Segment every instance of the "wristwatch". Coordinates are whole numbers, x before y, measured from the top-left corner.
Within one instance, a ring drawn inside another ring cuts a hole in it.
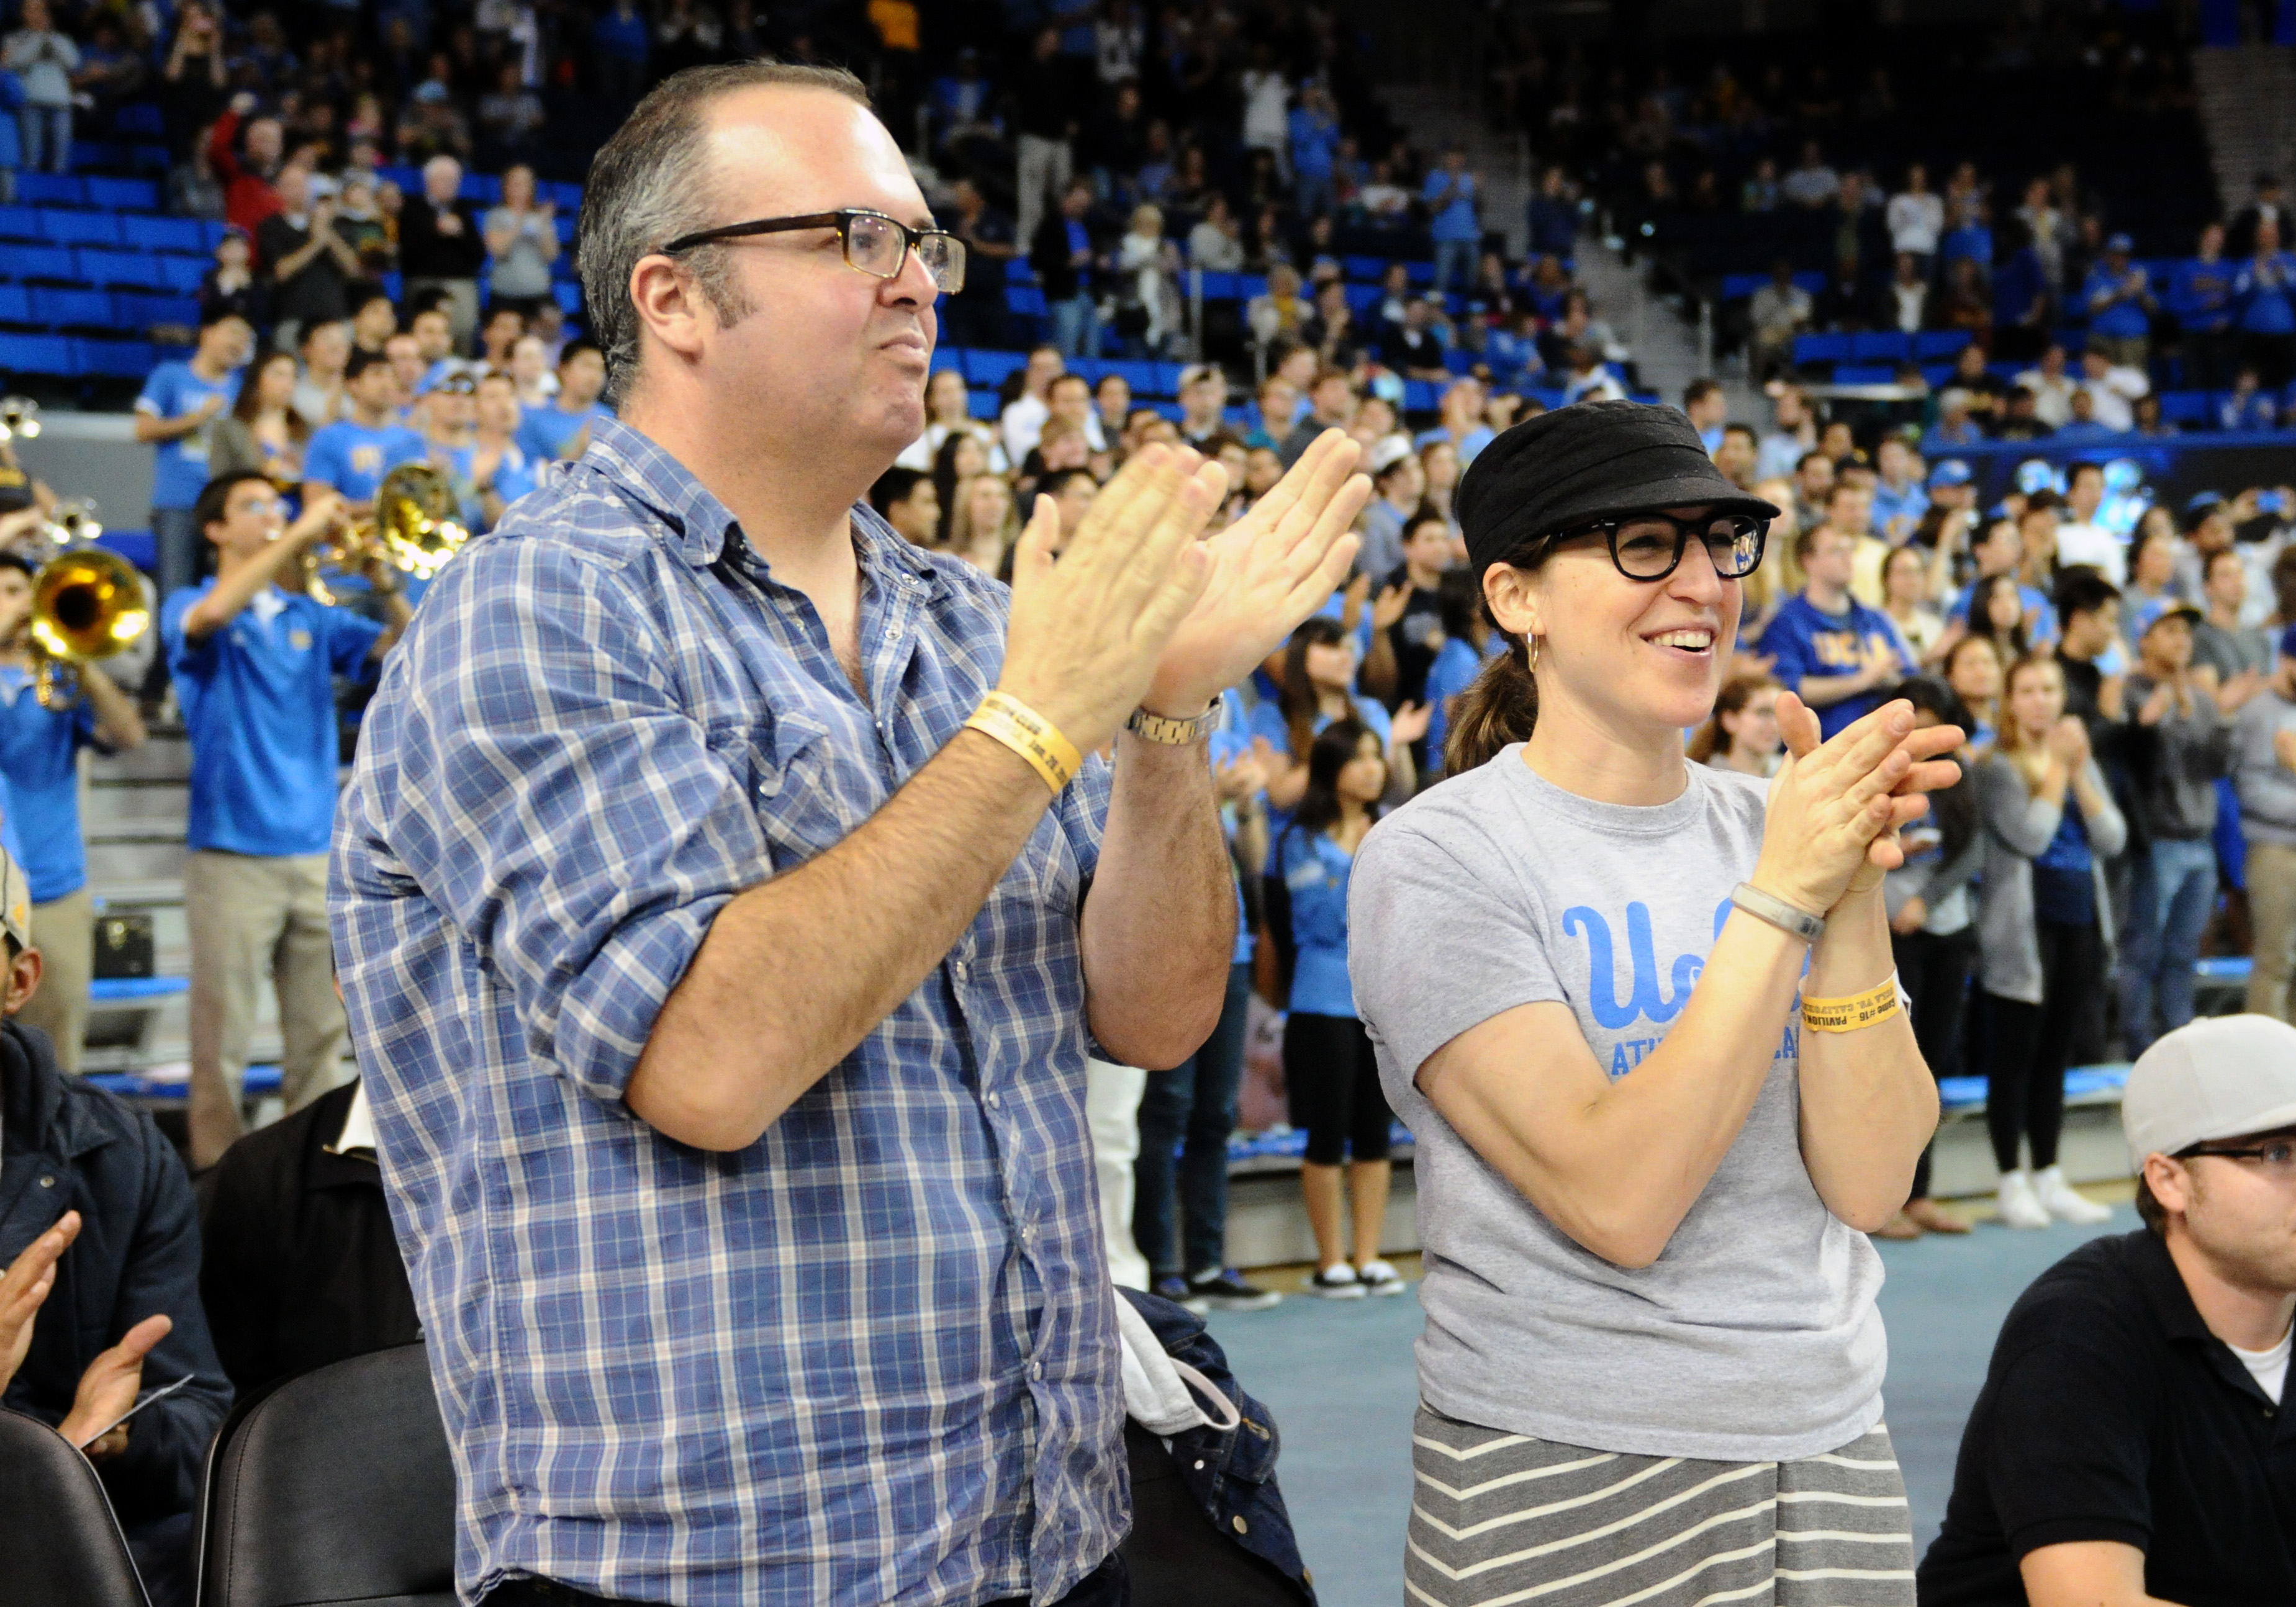
[[[1221,706],[1216,701],[1202,713],[1191,718],[1178,719],[1152,714],[1144,708],[1136,708],[1123,729],[1151,742],[1172,746],[1187,746],[1204,739],[1219,723]]]

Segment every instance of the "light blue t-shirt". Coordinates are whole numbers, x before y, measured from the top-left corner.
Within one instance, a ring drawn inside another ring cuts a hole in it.
[[[188,841],[192,848],[266,857],[323,854],[329,845],[340,756],[332,677],[365,678],[376,669],[369,655],[383,627],[357,613],[274,588],[258,594],[236,618],[197,644],[186,640],[184,616],[216,584],[212,578],[169,595],[162,610],[161,634],[193,750]]]
[[[236,398],[242,371],[235,371],[218,382],[201,379],[185,360],[161,363],[152,372],[134,406],[136,413],[163,420],[178,419],[194,412],[209,398],[220,398],[226,410]],[[209,426],[157,444],[152,507],[168,509],[191,509],[209,479]]]
[[[1507,652],[1505,639],[1494,632],[1488,640],[1486,649],[1479,654],[1471,642],[1460,637],[1448,637],[1429,668],[1424,693],[1430,715],[1427,740],[1427,781],[1441,776],[1451,701],[1465,692],[1490,660]]]
[[[1429,173],[1423,189],[1423,200],[1431,206],[1447,189],[1451,199],[1431,217],[1430,237],[1436,242],[1480,241],[1480,232],[1475,203],[1476,189],[1473,174],[1464,172],[1453,176],[1446,168]]]
[[[0,776],[5,776],[11,820],[20,841],[12,850],[23,870],[33,903],[43,904],[68,896],[86,884],[86,856],[79,814],[77,755],[79,747],[94,745],[95,717],[85,699],[65,710],[50,709],[38,702],[33,674],[14,666],[0,666]]]
[[[569,440],[594,418],[611,415],[603,405],[594,403],[575,413],[562,412],[553,400],[525,410],[515,440],[529,459],[540,462],[560,459]]]
[[[1293,824],[1280,833],[1273,851],[1274,869],[1288,890],[1292,931],[1296,955],[1287,1007],[1291,1012],[1350,1018],[1355,1015],[1354,997],[1348,973],[1348,891],[1354,857],[1323,832],[1309,832]]]
[[[401,463],[425,460],[429,447],[423,437],[414,430],[394,424],[373,430],[347,419],[326,425],[314,434],[306,451],[304,480],[325,484],[353,503],[372,502],[387,471]]]
[[[494,489],[506,505],[537,488],[536,471],[527,454],[514,442],[506,447],[495,473]],[[456,485],[471,487],[471,495],[463,499],[463,517],[466,527],[474,533],[487,528],[473,477],[476,447],[458,447],[449,455]]]

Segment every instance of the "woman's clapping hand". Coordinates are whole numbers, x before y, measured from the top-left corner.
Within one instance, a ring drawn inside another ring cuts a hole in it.
[[[1893,700],[1821,743],[1817,717],[1795,694],[1786,692],[1777,701],[1777,720],[1787,752],[1770,789],[1763,846],[1753,880],[1756,886],[1804,910],[1830,913],[1846,896],[1876,888],[1883,873],[1905,862],[1896,834],[1927,810],[1926,793],[1953,785],[1960,768],[1948,756],[1965,740],[1960,728],[1944,725],[1915,730],[1911,704]]]

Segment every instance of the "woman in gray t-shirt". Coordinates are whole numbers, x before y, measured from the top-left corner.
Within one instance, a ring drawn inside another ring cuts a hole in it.
[[[1780,700],[1790,754],[1774,783],[1687,763],[1679,736],[1710,709],[1772,508],[1723,480],[1677,411],[1610,402],[1562,408],[1508,431],[1483,451],[1463,483],[1459,513],[1489,612],[1511,648],[1458,702],[1450,744],[1451,776],[1376,826],[1361,849],[1350,889],[1351,983],[1390,1099],[1414,1133],[1427,1273],[1406,1577],[1417,1600],[1443,1603],[1536,1598],[1544,1607],[1756,1598],[1790,1603],[1911,1603],[1913,1556],[1902,1484],[1880,1418],[1885,1342],[1874,1300],[1882,1272],[1866,1234],[1898,1210],[1937,1114],[1936,1093],[1896,996],[1881,883],[1924,791],[1952,783],[1953,727],[1916,732],[1907,706],[1892,702],[1819,746],[1815,716],[1791,695]]]

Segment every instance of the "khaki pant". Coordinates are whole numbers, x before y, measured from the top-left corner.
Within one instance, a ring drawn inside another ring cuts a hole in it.
[[[193,1168],[211,1166],[242,1131],[243,1078],[261,984],[267,974],[276,989],[283,1045],[282,1094],[291,1112],[332,1087],[348,1026],[335,989],[325,897],[326,861],[324,855],[269,857],[199,850],[191,855],[184,872],[185,908],[192,953],[190,1133]]]
[[[79,1072],[88,1013],[93,964],[94,905],[91,892],[85,887],[60,898],[32,906],[32,938],[43,959],[43,979],[37,990],[17,1015],[21,1023],[40,1028],[53,1039],[58,1064],[70,1075]]]
[[[2251,840],[2246,849],[2246,873],[2252,932],[2252,966],[2246,1003],[2247,1011],[2289,1021],[2289,984],[2296,962],[2296,847]]]

